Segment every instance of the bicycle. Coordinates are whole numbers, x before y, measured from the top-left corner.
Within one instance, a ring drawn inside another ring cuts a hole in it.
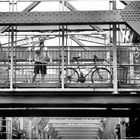
[[[65,67],[64,70],[63,75],[64,73],[64,82],[67,83],[76,83],[80,82],[81,83],[85,83],[86,79],[86,78],[90,73],[91,75],[91,82],[94,83],[106,83],[111,84],[112,80],[112,76],[110,71],[105,67],[102,67],[97,65],[97,61],[107,61],[104,59],[99,59],[95,54],[94,57],[92,60],[94,66],[88,69],[90,70],[84,75],[84,74],[81,69],[83,68],[80,67],[81,65],[79,61],[80,56],[71,58],[76,62],[76,66],[75,68],[71,67]],[[60,73],[60,78],[62,78],[62,70]]]

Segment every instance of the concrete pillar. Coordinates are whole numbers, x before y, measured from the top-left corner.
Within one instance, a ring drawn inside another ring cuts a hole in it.
[[[29,133],[29,139],[33,138],[32,137],[32,119],[29,119],[29,130],[28,135]]]

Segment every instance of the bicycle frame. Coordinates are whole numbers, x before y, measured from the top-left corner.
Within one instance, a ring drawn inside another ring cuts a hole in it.
[[[80,64],[77,58],[76,60],[78,72],[83,74],[84,78],[86,78],[94,69],[98,69],[96,63],[94,61],[94,64],[95,66],[91,68],[90,69],[87,74],[84,75],[80,67]],[[86,69],[86,66],[83,67]]]

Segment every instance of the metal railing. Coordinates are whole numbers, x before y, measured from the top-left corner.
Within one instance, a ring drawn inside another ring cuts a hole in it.
[[[10,52],[6,47],[1,51],[0,60],[0,88],[10,88],[10,77],[12,74],[13,82],[13,88],[32,88],[36,87],[51,88],[49,87],[58,88],[62,88],[62,75],[61,77],[62,69],[62,59],[61,54],[64,53],[64,72],[65,70],[67,75],[68,72],[68,68],[72,68],[76,70],[80,76],[81,71],[85,76],[93,66],[95,68],[94,60],[93,62],[94,56],[97,56],[97,60],[96,65],[98,68],[103,68],[107,69],[110,73],[112,79],[110,84],[106,85],[99,82],[97,84],[92,82],[91,77],[92,72],[86,76],[85,82],[78,81],[75,83],[69,82],[65,79],[71,78],[64,76],[64,87],[67,88],[73,87],[74,88],[80,87],[89,88],[112,88],[113,82],[113,64],[112,47],[108,46],[99,46],[89,47],[90,49],[86,51],[80,47],[74,46],[68,46],[64,51],[60,48],[51,46],[48,50],[50,55],[53,62],[49,63],[49,62],[46,63],[47,67],[47,74],[46,72],[44,83],[41,83],[41,73],[38,74],[34,83],[32,81],[34,74],[34,68],[35,52],[30,50],[27,51],[27,48],[16,49],[14,52],[13,65],[13,73],[11,73],[11,63]],[[140,86],[140,59],[139,54],[140,46],[118,46],[118,69],[117,67],[118,75],[118,88],[131,88]],[[72,58],[79,56],[78,63]],[[77,68],[80,67],[80,71],[79,68]]]

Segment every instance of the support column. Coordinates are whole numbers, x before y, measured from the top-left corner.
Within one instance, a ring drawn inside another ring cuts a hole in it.
[[[23,130],[24,126],[24,120],[22,116],[20,119],[20,130]]]
[[[7,137],[8,139],[12,139],[12,134],[13,136],[12,132],[13,134],[12,130],[13,132],[12,128],[13,124],[12,123],[12,117],[8,117],[7,119],[6,117],[7,123],[7,129],[6,127],[7,131],[6,129],[7,133]]]
[[[32,137],[32,119],[29,119],[29,139],[33,138]]]
[[[113,24],[113,93],[116,94],[118,93],[118,88],[117,73],[117,37],[116,24]],[[117,9],[116,8],[116,1],[113,1],[113,10]]]
[[[12,91],[13,87],[13,80],[14,70],[13,72],[14,62],[13,58],[14,54],[13,56],[14,50],[14,28],[12,25],[11,30],[11,55],[10,60],[11,62],[10,67],[11,71],[10,80],[10,88]]]
[[[63,90],[64,88],[64,77],[65,79],[64,74],[64,25],[62,25],[62,86],[61,84],[62,88]]]
[[[13,88],[13,76],[14,72],[13,71],[14,62],[13,58],[14,54],[13,56],[14,50],[14,26],[11,26],[11,55],[10,60],[11,62],[10,67],[11,71],[10,80],[10,90],[14,89]],[[14,12],[15,5],[14,0],[11,1],[11,7],[12,5],[11,9],[12,7],[12,12]]]
[[[2,117],[2,128],[1,133],[2,131],[1,139],[7,139],[6,134],[6,117]]]
[[[64,51],[65,39],[65,38],[64,34],[65,36],[64,31],[64,25],[62,25],[62,80],[61,78],[62,82],[61,84],[63,84],[61,86],[63,90],[64,88],[64,83],[65,85],[64,81],[65,83],[64,78],[65,78],[64,75],[64,55],[65,51],[64,53],[65,49]],[[61,1],[62,5],[62,11],[64,11],[64,1]]]
[[[67,54],[67,64],[70,65],[70,52],[71,54],[70,42],[69,44],[70,40],[69,35],[67,39],[68,39],[68,43],[67,46],[68,44],[67,52],[68,56]]]

